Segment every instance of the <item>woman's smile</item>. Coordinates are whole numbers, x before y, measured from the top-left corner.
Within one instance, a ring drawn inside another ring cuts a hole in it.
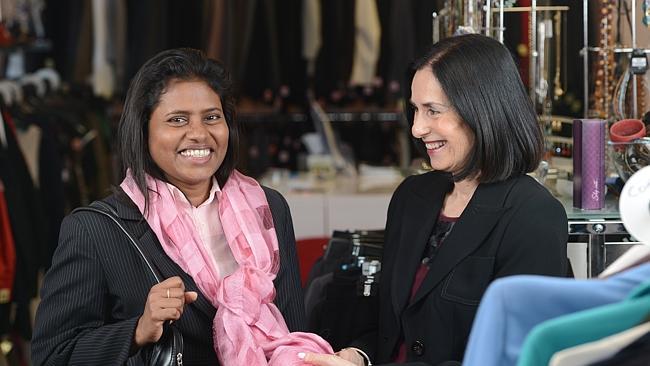
[[[229,129],[224,115],[220,97],[204,81],[188,80],[171,80],[165,91],[161,94],[160,101],[151,116],[149,126],[149,144],[151,156],[170,183],[185,192],[189,189],[199,188],[204,191],[208,192],[214,175],[221,165],[225,157],[228,145]]]

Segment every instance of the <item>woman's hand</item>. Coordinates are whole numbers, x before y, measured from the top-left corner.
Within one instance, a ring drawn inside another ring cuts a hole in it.
[[[320,366],[364,366],[365,364],[364,358],[356,351],[350,348],[346,348],[333,355],[323,354],[307,353],[305,354],[304,361],[313,365]]]
[[[134,343],[136,347],[142,347],[150,343],[154,343],[158,341],[162,335],[164,322],[168,320],[178,320],[183,313],[184,305],[194,302],[199,295],[195,292],[185,292],[184,284],[180,277],[176,276],[167,279],[151,288],[149,292],[142,316],[139,319],[135,330]]]

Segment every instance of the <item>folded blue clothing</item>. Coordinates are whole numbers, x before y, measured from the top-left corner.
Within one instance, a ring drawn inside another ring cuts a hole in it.
[[[501,366],[516,365],[524,340],[533,327],[547,320],[572,313],[622,301],[639,285],[650,279],[650,263],[646,263],[622,272],[606,279],[594,279],[580,280],[542,276],[520,275],[498,279],[491,284],[483,297],[475,318],[462,365]]]
[[[547,366],[551,358],[555,353],[568,348],[600,339],[629,329],[643,322],[650,311],[650,281],[646,280],[643,284],[637,286],[629,297],[622,301],[578,312],[565,315],[545,321],[534,327],[525,340],[517,362],[518,366]]]

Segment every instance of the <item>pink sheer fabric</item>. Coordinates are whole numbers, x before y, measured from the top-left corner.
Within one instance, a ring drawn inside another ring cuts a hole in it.
[[[307,365],[297,357],[298,352],[333,353],[331,346],[319,336],[311,333],[289,332],[281,313],[273,303],[275,292],[273,281],[279,269],[279,252],[277,238],[270,210],[264,192],[257,182],[234,170],[223,189],[219,203],[219,215],[227,241],[239,267],[235,272],[221,280],[209,257],[211,255],[202,244],[190,217],[185,216],[177,207],[169,189],[163,182],[148,176],[146,182],[151,192],[149,210],[145,218],[159,240],[166,254],[192,277],[202,292],[217,309],[213,324],[213,335],[215,350],[221,363],[226,366],[237,365]],[[144,207],[144,197],[129,172],[120,186],[143,213]]]

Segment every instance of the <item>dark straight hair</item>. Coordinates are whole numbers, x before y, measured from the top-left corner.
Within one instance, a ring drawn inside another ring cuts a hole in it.
[[[494,39],[479,34],[469,34],[446,38],[436,43],[420,58],[413,63],[409,73],[411,82],[416,71],[423,70],[431,71],[440,84],[453,108],[474,133],[475,141],[467,160],[460,171],[452,177],[456,182],[468,178],[476,178],[482,183],[501,181],[533,171],[539,164],[544,150],[544,138],[531,100],[522,82],[517,68],[512,56],[506,47]],[[407,102],[407,115],[412,126],[413,120],[413,113]],[[406,96],[410,99],[410,89]],[[422,141],[415,142],[422,146]]]
[[[124,107],[117,133],[117,146],[124,169],[130,169],[136,183],[145,198],[145,212],[149,204],[149,199],[145,178],[145,173],[155,178],[166,181],[164,174],[152,159],[148,144],[148,135],[150,118],[152,113],[170,82],[174,80],[190,81],[194,80],[203,81],[220,97],[224,114],[229,130],[229,140],[225,158],[215,174],[218,184],[223,187],[237,163],[239,144],[239,128],[236,119],[235,106],[230,75],[220,62],[208,58],[202,51],[188,48],[178,48],[161,52],[151,58],[141,67],[132,80],[126,95]]]

